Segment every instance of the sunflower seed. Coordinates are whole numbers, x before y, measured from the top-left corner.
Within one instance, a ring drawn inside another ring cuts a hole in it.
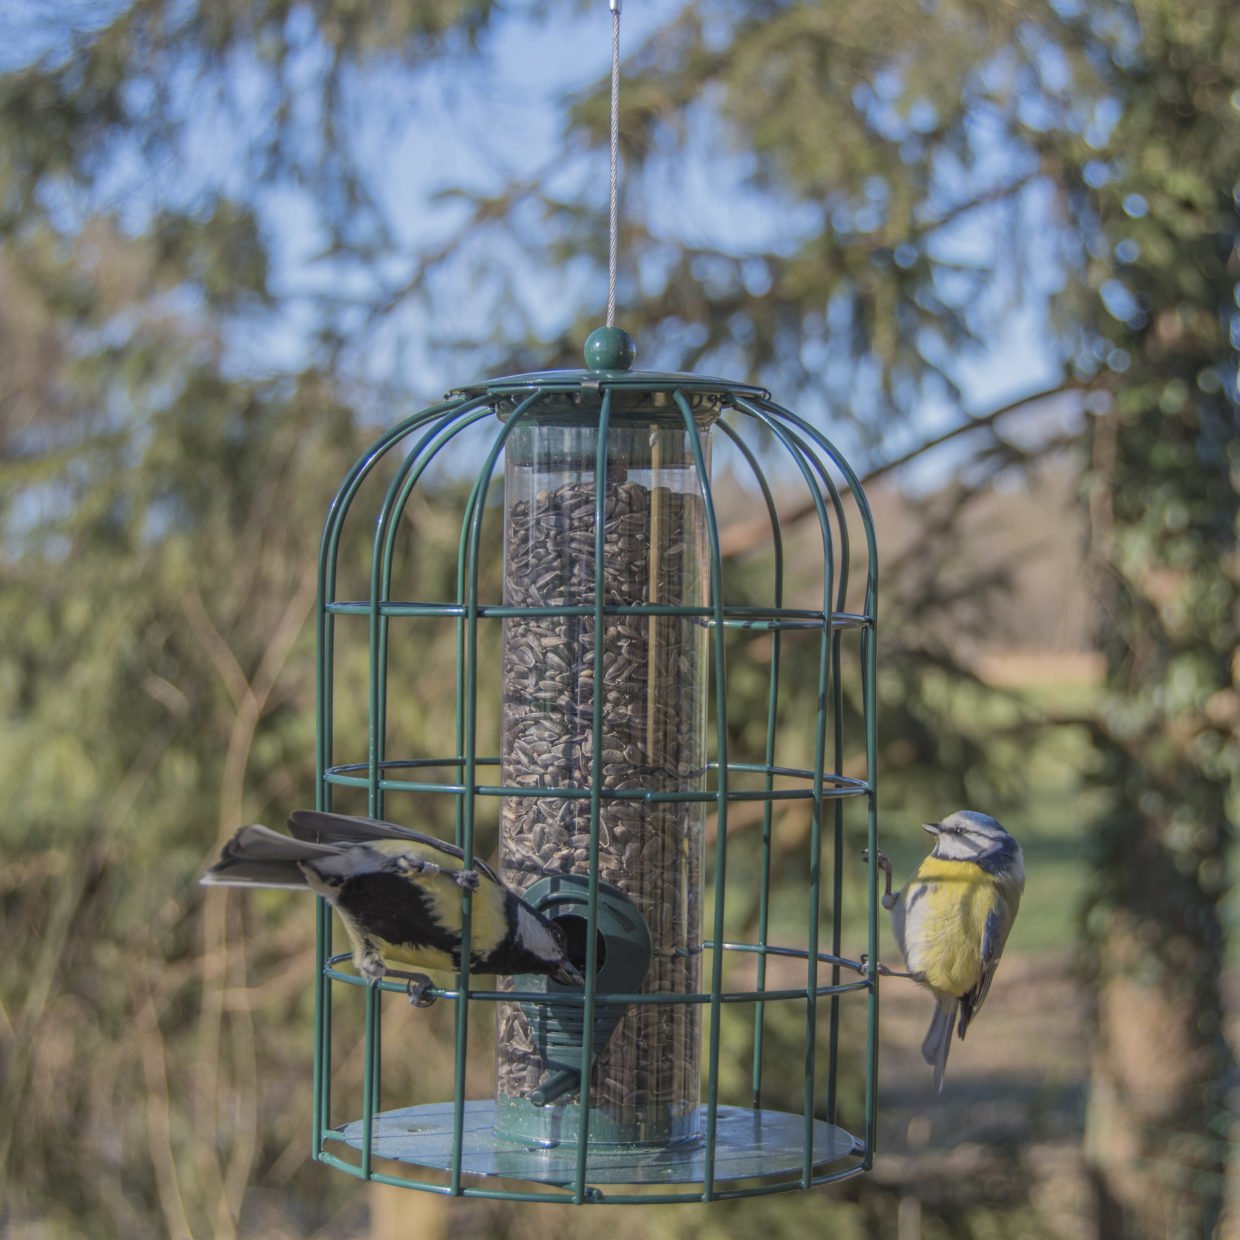
[[[563,793],[589,787],[598,746],[602,791],[664,792],[701,790],[704,770],[705,628],[697,617],[607,616],[599,640],[594,616],[517,617],[504,620],[502,778],[509,786],[542,788],[548,795],[504,799],[500,853],[505,879],[521,892],[544,874],[588,871],[591,823],[589,800]],[[700,497],[629,480],[606,487],[601,560],[596,563],[594,483],[572,481],[510,502],[506,523],[504,604],[517,607],[594,605],[597,569],[606,607],[626,607],[655,602],[699,608],[705,605],[704,513]],[[603,797],[597,820],[600,877],[622,889],[643,912],[651,931],[654,953],[645,992],[697,992],[700,988],[703,803]],[[695,1106],[699,1095],[699,1006],[665,1003],[627,1010],[594,1068],[590,1102],[636,1133]],[[525,1096],[548,1076],[522,1008],[502,1003],[499,1012],[498,1086],[507,1096]],[[603,719],[597,736],[593,728],[596,649],[602,670]]]

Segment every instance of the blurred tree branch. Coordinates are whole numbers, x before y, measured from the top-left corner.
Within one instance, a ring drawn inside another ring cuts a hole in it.
[[[980,415],[923,442],[897,457],[866,470],[860,480],[867,485],[914,462],[943,445],[980,430],[992,429],[996,422],[1010,414],[1020,411],[1034,411],[1045,401],[1071,393],[1085,393],[1095,388],[1094,384],[1070,380],[1021,397]],[[740,555],[766,542],[769,537],[769,521],[755,520],[748,522],[734,522],[720,531],[720,546],[723,554],[729,556]],[[814,515],[817,509],[811,499],[780,512],[781,525],[790,525]]]

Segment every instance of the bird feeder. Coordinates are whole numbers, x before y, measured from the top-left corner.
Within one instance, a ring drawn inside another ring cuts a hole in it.
[[[491,979],[460,972],[431,993],[452,1010],[453,1064],[436,1101],[383,1109],[383,1061],[419,1055],[421,1015],[394,981],[368,988],[333,949],[330,911],[320,905],[314,1124],[315,1157],[358,1177],[454,1195],[571,1202],[702,1201],[813,1186],[867,1170],[873,1157],[877,983],[873,964],[844,953],[848,925],[877,960],[876,872],[856,858],[865,839],[875,855],[874,766],[875,549],[870,515],[855,474],[821,431],[752,385],[693,375],[635,371],[632,339],[606,327],[587,341],[586,369],[517,375],[464,387],[385,432],[345,478],[326,523],[319,567],[318,807],[366,792],[366,813],[426,829],[414,806],[440,808],[468,865],[495,841],[478,824],[495,823],[502,879],[560,926],[587,984],[576,990],[542,976]],[[434,464],[468,462],[453,598],[420,589],[416,571],[396,573],[398,536]],[[452,695],[422,708],[439,712],[436,748],[414,751],[394,728],[394,655],[447,634],[456,653]],[[762,572],[736,570],[721,548],[720,490],[711,462],[726,453],[728,496],[752,496],[764,528]],[[345,1011],[363,1027],[361,1091],[341,1096],[332,1028]],[[342,562],[350,513],[375,515],[368,566],[360,575]],[[491,1052],[478,1033],[477,1012],[493,1012],[495,1077],[490,1096],[470,1097],[466,1079]],[[787,714],[790,642],[812,678],[807,718]],[[737,718],[734,684],[760,684],[761,717]],[[858,917],[845,917],[848,866],[870,879]],[[381,1013],[388,1004],[402,1005],[385,1036],[400,1046],[380,1046]],[[780,512],[788,502],[809,512],[793,536]],[[345,703],[366,720],[364,736],[344,726]],[[360,636],[366,658],[344,659],[339,646]],[[480,585],[502,555],[502,589]],[[767,1100],[776,1066],[784,1081],[778,1107]],[[462,924],[468,941],[472,893],[462,890]],[[368,595],[339,593],[346,580],[367,582]]]

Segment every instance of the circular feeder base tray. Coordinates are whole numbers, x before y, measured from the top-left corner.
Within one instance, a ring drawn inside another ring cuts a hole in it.
[[[801,1115],[719,1106],[716,1113],[715,1183],[763,1177],[799,1175],[803,1168],[804,1119]],[[577,1174],[577,1142],[541,1145],[509,1140],[496,1133],[496,1107],[493,1100],[466,1101],[460,1166],[464,1173],[557,1185],[571,1184]],[[586,1180],[592,1184],[669,1185],[705,1182],[705,1141],[699,1138],[662,1146],[590,1146],[587,1156]],[[383,1112],[374,1117],[372,1155],[449,1171],[453,1164],[453,1104],[436,1103]],[[854,1138],[843,1129],[821,1121],[813,1121],[813,1172],[859,1150]],[[357,1120],[340,1129],[343,1141],[359,1150],[363,1144],[363,1123]],[[706,1108],[701,1108],[699,1130],[706,1131]]]

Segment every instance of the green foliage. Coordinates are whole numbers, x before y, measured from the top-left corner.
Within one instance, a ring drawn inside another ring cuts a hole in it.
[[[1094,841],[1097,878],[1089,920],[1093,938],[1090,962],[1100,985],[1120,991],[1135,979],[1161,1010],[1165,1039],[1183,1048],[1172,1105],[1125,1091],[1101,1099],[1094,1118],[1099,1127],[1123,1123],[1143,1160],[1140,1169],[1104,1150],[1099,1161],[1102,1198],[1116,1225],[1161,1232],[1160,1217],[1205,1235],[1218,1221],[1228,1144],[1200,1139],[1222,1112],[1221,1084],[1229,1071],[1219,981],[1226,939],[1221,913],[1236,811],[1236,617],[1240,610],[1240,575],[1236,570],[1240,417],[1235,401],[1235,257],[1240,218],[1228,179],[1240,155],[1232,81],[1240,67],[1240,40],[1228,5],[1204,5],[1185,12],[1164,6],[1138,5],[1142,44],[1113,68],[1130,101],[1100,155],[1105,162],[1086,201],[1092,254],[1089,277],[1103,299],[1089,324],[1126,373],[1111,414],[1092,431],[1093,483],[1099,496],[1093,534],[1112,622],[1104,636],[1109,681],[1097,731],[1106,804]],[[1121,1080],[1138,1068],[1105,1004],[1099,1021],[1100,1057]],[[1160,1168],[1150,1188],[1141,1186],[1149,1160]]]

